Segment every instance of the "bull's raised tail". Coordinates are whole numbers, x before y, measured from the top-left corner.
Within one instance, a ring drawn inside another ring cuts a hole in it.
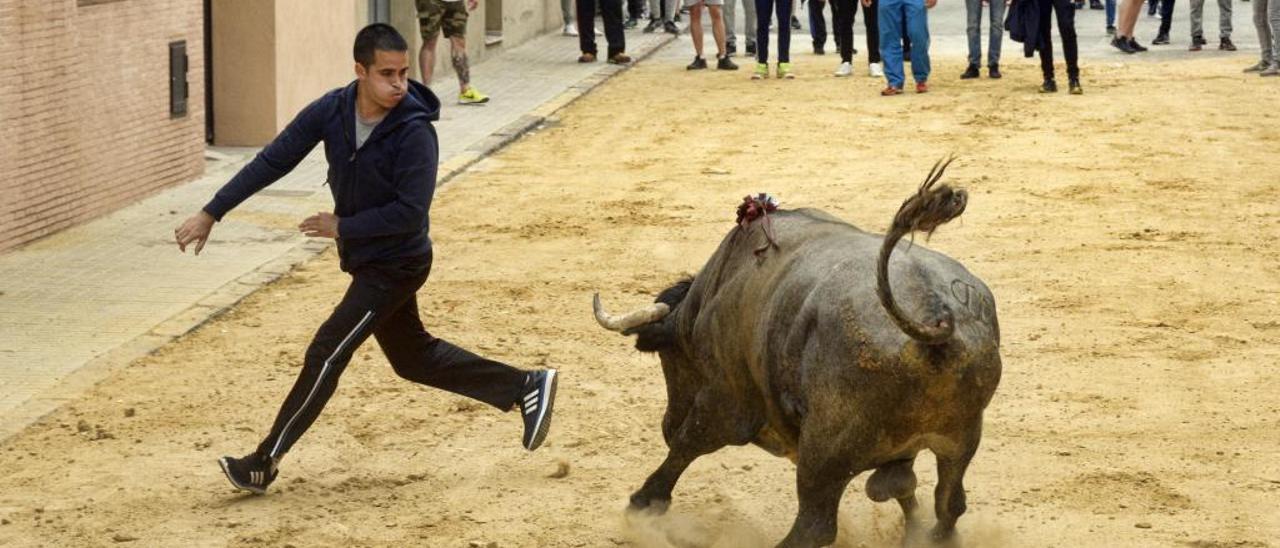
[[[907,317],[894,300],[888,274],[888,263],[897,243],[903,236],[918,231],[925,232],[926,238],[940,226],[959,216],[965,209],[967,202],[967,193],[963,190],[954,190],[946,185],[934,186],[954,158],[949,157],[937,162],[916,194],[905,200],[895,216],[891,227],[884,239],[877,265],[877,294],[881,303],[897,326],[911,338],[932,345],[945,343],[950,339],[955,329],[953,314],[948,306],[932,294],[926,297],[930,299],[929,316],[925,322],[919,322]]]

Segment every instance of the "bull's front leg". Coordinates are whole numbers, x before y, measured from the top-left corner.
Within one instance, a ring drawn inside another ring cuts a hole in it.
[[[674,487],[679,478],[682,474],[698,455],[694,455],[674,450],[668,451],[668,456],[658,468],[650,475],[641,488],[631,495],[629,509],[634,511],[647,510],[659,513],[664,513],[670,504]]]
[[[738,427],[739,423],[754,416],[742,412],[733,398],[705,389],[698,392],[685,413],[679,413],[682,407],[674,406],[669,407],[664,433],[669,449],[666,459],[648,478],[642,487],[630,497],[631,510],[652,510],[660,513],[665,511],[671,502],[672,492],[681,475],[696,458],[716,451],[732,443],[745,444],[740,433],[749,430]]]

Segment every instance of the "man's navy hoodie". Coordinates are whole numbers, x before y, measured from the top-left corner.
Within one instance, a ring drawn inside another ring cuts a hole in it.
[[[333,90],[309,105],[266,147],[212,198],[203,210],[220,221],[225,214],[258,191],[276,181],[296,167],[321,140],[325,143],[325,153],[329,166],[327,180],[335,202],[334,214],[340,217],[337,244],[342,269],[348,272],[370,263],[424,255],[432,250],[429,235],[429,211],[436,183],[438,163],[438,140],[432,122],[439,119],[440,101],[426,86],[408,79],[408,92],[396,107],[389,111],[358,151],[355,144],[355,106],[357,83]]]

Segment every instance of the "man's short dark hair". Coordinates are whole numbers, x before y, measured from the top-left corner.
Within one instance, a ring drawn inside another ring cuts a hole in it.
[[[375,62],[375,50],[407,52],[408,46],[402,35],[392,26],[382,23],[373,23],[360,30],[355,39],[353,51],[354,60],[367,68]]]

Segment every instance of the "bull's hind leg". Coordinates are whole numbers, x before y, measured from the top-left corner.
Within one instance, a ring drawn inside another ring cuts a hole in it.
[[[866,492],[868,497],[875,502],[883,502],[893,499],[897,500],[903,511],[905,519],[909,524],[913,521],[914,513],[918,505],[915,495],[915,490],[917,486],[917,479],[913,471],[914,457],[913,458],[894,461],[881,466],[871,475],[866,484]]]
[[[797,487],[799,506],[798,514],[789,533],[779,546],[790,548],[825,546],[834,542],[837,534],[837,514],[840,500],[848,484],[860,469],[836,452],[837,447],[830,443],[820,447],[814,443],[806,444],[802,441],[797,464]]]
[[[963,483],[963,478],[968,466],[977,450],[981,435],[980,425],[971,432],[966,433],[969,438],[962,441],[956,453],[934,450],[937,456],[938,482],[935,491],[935,510],[937,522],[931,534],[935,540],[943,540],[951,537],[954,533],[956,521],[966,510],[966,495]]]

